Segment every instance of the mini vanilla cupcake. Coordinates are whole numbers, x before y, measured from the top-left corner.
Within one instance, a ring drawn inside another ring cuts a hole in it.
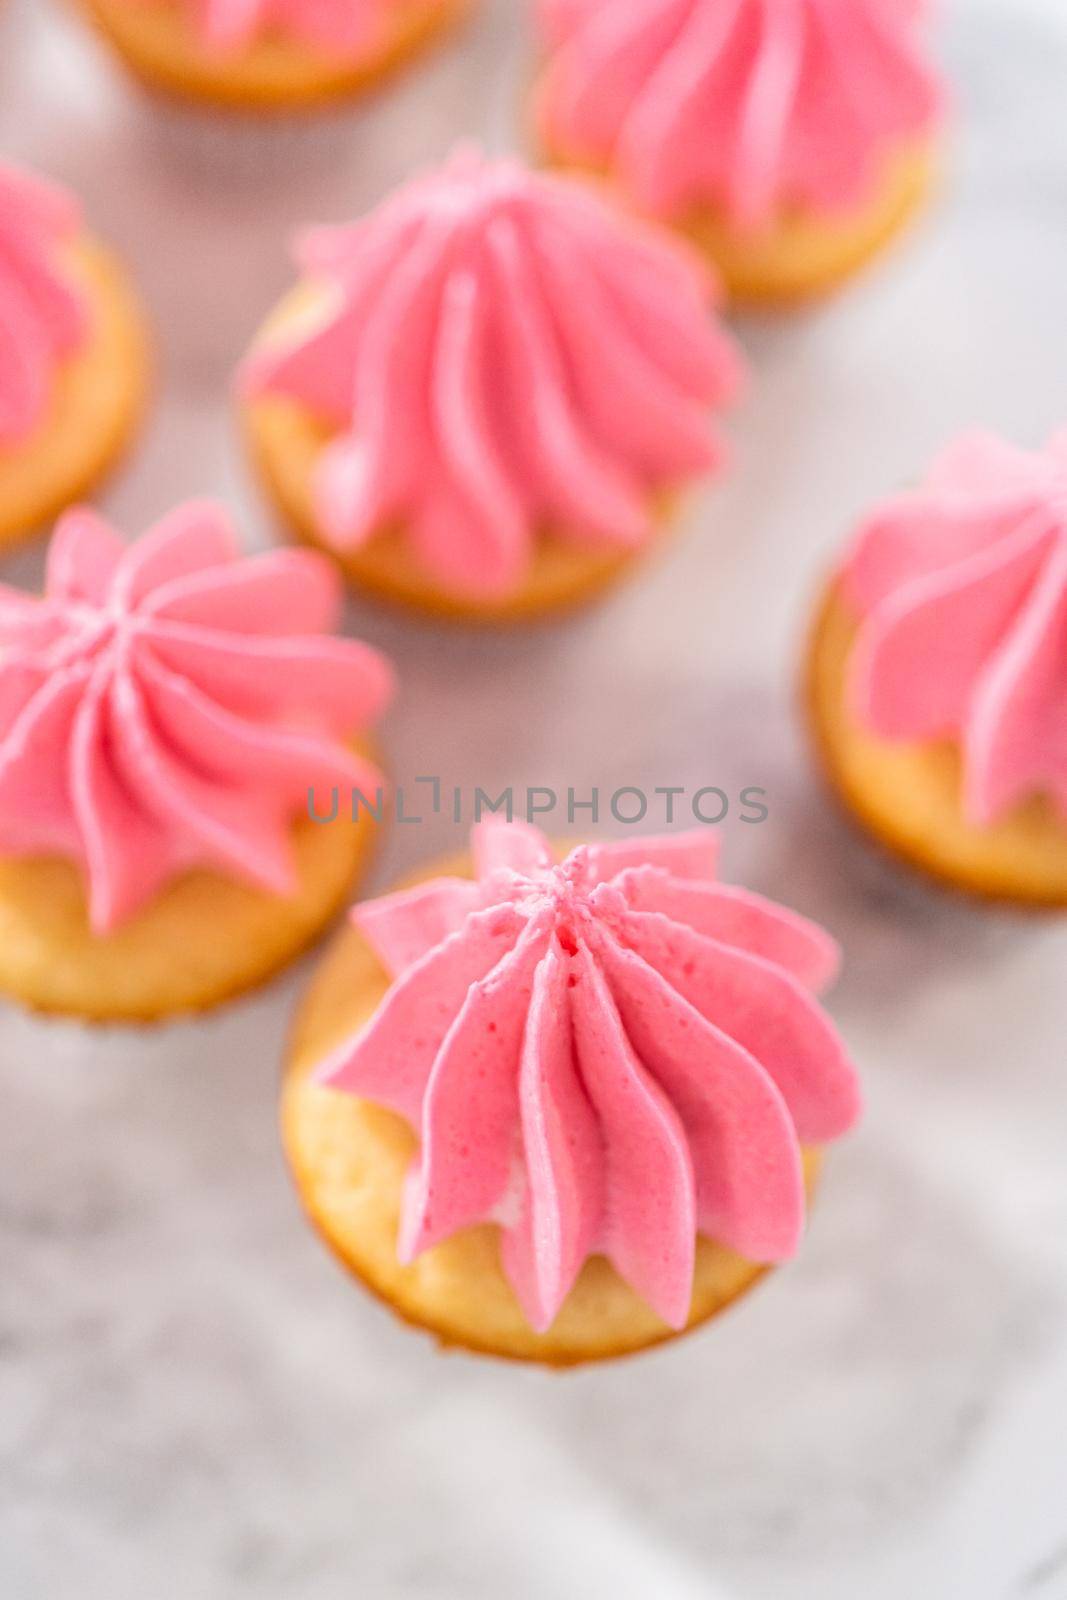
[[[242,392],[253,453],[269,493],[298,535],[334,552],[356,585],[419,609],[476,620],[509,621],[576,604],[616,579],[662,536],[678,488],[719,465],[724,450],[709,413],[732,399],[742,371],[736,350],[714,318],[714,288],[698,258],[667,235],[617,216],[585,183],[530,173],[515,161],[488,162],[464,148],[442,170],[416,178],[355,226],[310,234],[299,251],[303,281],[268,322],[243,373]]]
[[[391,670],[369,646],[329,636],[340,612],[339,584],[330,564],[309,553],[281,552],[243,559],[223,510],[194,502],[174,512],[128,548],[92,511],[75,509],[60,522],[50,548],[44,599],[0,587],[0,990],[31,1007],[98,1020],[151,1020],[212,1005],[269,977],[308,944],[346,900],[368,849],[381,777],[350,742],[378,716],[390,694]],[[326,792],[344,788],[344,808]],[[349,807],[350,792],[368,801]]]
[[[827,590],[810,645],[809,694],[815,734],[828,775],[849,808],[878,839],[916,866],[961,889],[1026,905],[1067,906],[1067,434],[1058,435],[1042,453],[1026,454],[987,434],[958,439],[934,464],[923,486],[877,508],[862,528]]]
[[[351,1271],[405,1319],[451,1344],[494,1355],[563,1366],[631,1353],[673,1337],[715,1315],[798,1248],[823,1146],[852,1127],[861,1105],[856,1075],[828,1018],[813,997],[837,970],[836,946],[813,924],[759,897],[714,882],[716,844],[709,831],[579,847],[557,866],[547,841],[528,825],[494,820],[474,830],[474,880],[467,861],[357,911],[328,956],[298,1018],[283,1096],[282,1128],[297,1186],[312,1221]]]
[[[639,5],[610,0],[540,0],[547,59],[537,98],[538,133],[544,150],[554,163],[588,169],[608,178],[638,209],[687,233],[712,257],[735,298],[752,301],[789,301],[825,291],[857,270],[903,226],[927,194],[942,106],[942,91],[924,52],[924,0],[643,0]]]
[[[298,111],[357,96],[370,89],[428,45],[469,10],[472,0],[74,0],[130,70],[153,89],[227,108],[257,112]]]
[[[141,313],[118,262],[85,231],[79,207],[72,195],[0,163],[0,551],[37,532],[48,520],[92,488],[118,460],[132,435],[144,409],[148,374],[147,336]]]

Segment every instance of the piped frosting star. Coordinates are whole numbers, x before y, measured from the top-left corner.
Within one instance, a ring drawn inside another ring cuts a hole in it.
[[[941,115],[942,92],[922,49],[919,0],[632,0],[613,5],[597,0],[542,0],[542,18],[549,56],[538,99],[543,140],[554,154],[608,169],[648,213],[671,221],[709,203],[741,226],[760,227],[789,205],[831,215],[863,204],[877,183],[886,159],[904,145],[929,135]]]
[[[837,971],[837,947],[819,928],[781,907],[715,880],[716,843],[708,831],[581,847],[557,866],[545,837],[524,823],[481,823],[474,833],[476,880],[442,879],[356,908],[354,918],[393,980],[367,1027],[324,1062],[318,1079],[332,1088],[386,1105],[406,1119],[420,1136],[419,1153],[406,1182],[398,1249],[404,1261],[476,1222],[501,1225],[503,1266],[534,1329],[549,1327],[587,1257],[601,1252],[670,1326],[683,1326],[689,1313],[698,1232],[761,1262],[781,1261],[796,1250],[805,1218],[800,1144],[821,1144],[846,1132],[860,1112],[859,1088],[843,1044],[813,996]]]
[[[737,350],[712,315],[718,294],[698,257],[674,238],[618,214],[587,184],[531,172],[516,161],[491,161],[464,147],[442,169],[413,179],[360,223],[308,235],[298,254],[316,311],[269,336],[248,363],[241,383],[246,396],[295,399],[331,431],[316,466],[312,500],[323,538],[340,551],[358,548],[379,532],[398,529],[425,570],[450,593],[506,596],[522,585],[537,536],[547,532],[586,547],[637,550],[655,537],[663,493],[721,464],[724,447],[710,414],[733,399],[743,372]]]
[[[363,643],[329,636],[340,615],[339,581],[329,562],[309,553],[288,551],[243,558],[224,510],[207,502],[183,505],[129,547],[91,510],[70,511],[59,524],[51,544],[43,599],[0,585],[0,852],[8,856],[57,854],[76,862],[86,879],[92,928],[102,935],[133,915],[172,878],[194,867],[208,867],[282,896],[296,891],[290,828],[311,790],[321,785],[374,794],[381,777],[347,743],[379,715],[391,694],[392,672],[382,657]]]

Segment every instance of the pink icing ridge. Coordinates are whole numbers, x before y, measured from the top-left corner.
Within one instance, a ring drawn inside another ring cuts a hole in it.
[[[1045,792],[1067,818],[1067,430],[1039,453],[1025,453],[983,432],[961,437],[936,460],[922,488],[880,506],[861,530],[842,573],[846,598],[863,619],[851,668],[851,698],[860,719],[872,733],[891,740],[958,740],[964,760],[964,804],[967,817],[980,826],[991,825],[1019,800]]]
[[[329,562],[308,552],[284,551],[243,559],[223,508],[194,501],[174,511],[128,548],[94,512],[79,508],[61,519],[50,547],[43,599],[0,585],[0,853],[14,857],[55,853],[75,861],[87,878],[92,928],[103,935],[131,916],[176,875],[202,865],[280,895],[296,890],[290,831],[311,787],[353,784],[370,796],[381,778],[342,742],[376,718],[391,694],[391,671],[383,657],[359,642],[327,636],[341,614],[340,584]]]
[[[721,208],[739,226],[759,227],[784,205],[794,204],[825,215],[862,205],[878,181],[886,159],[905,143],[930,133],[942,110],[942,90],[922,52],[920,18],[927,8],[915,0],[632,0],[612,5],[600,0],[542,0],[543,29],[550,53],[539,95],[539,120],[546,147],[571,159],[607,166],[618,174],[644,210],[671,221],[703,202]]]
[[[0,450],[19,446],[32,434],[46,415],[59,368],[85,344],[89,326],[88,304],[63,264],[63,249],[81,230],[81,210],[72,195],[0,163]]]
[[[467,147],[438,171],[417,178],[353,227],[313,232],[298,251],[305,274],[328,291],[328,305],[312,329],[277,338],[251,357],[242,382],[247,394],[294,397],[340,430],[319,459],[315,496],[322,533],[339,550],[355,548],[393,521],[401,524],[421,565],[448,591],[500,596],[521,585],[539,529],[546,524],[572,541],[629,550],[654,536],[656,493],[719,464],[724,451],[707,411],[730,400],[741,380],[741,358],[709,312],[715,292],[702,262],[673,239],[615,214],[586,184],[532,173],[514,161],[489,162]]]
[[[478,824],[473,836],[477,880],[440,879],[356,908],[353,917],[394,980],[374,1017],[318,1069],[321,1083],[393,1108],[419,1132],[421,1145],[405,1187],[398,1250],[405,1262],[467,1225],[500,1222],[503,1266],[534,1329],[550,1326],[587,1256],[600,1251],[670,1326],[681,1327],[689,1314],[698,1230],[762,1263],[783,1260],[797,1248],[805,1214],[800,1142],[819,1144],[843,1134],[860,1114],[859,1086],[840,1039],[811,995],[834,977],[839,954],[832,940],[812,923],[753,894],[714,882],[717,845],[707,831],[580,847],[557,867],[546,839],[533,827],[499,819]]]
[[[238,51],[275,31],[323,51],[327,55],[357,59],[374,54],[387,34],[388,24],[399,8],[397,0],[184,0],[206,49],[222,53]],[[135,4],[157,3],[157,0],[129,0]]]

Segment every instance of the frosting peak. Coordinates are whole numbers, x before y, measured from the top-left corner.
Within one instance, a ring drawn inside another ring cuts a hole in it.
[[[0,163],[0,449],[17,446],[32,434],[47,412],[58,368],[81,348],[88,334],[88,305],[63,264],[63,248],[81,229],[81,213],[76,201],[65,192]]]
[[[618,174],[645,210],[673,221],[702,203],[721,208],[739,226],[767,224],[782,205],[799,205],[824,214],[851,208],[867,199],[884,163],[904,142],[926,135],[938,117],[942,93],[920,49],[920,0],[633,0],[611,6],[597,0],[541,0],[544,29],[551,53],[542,83],[539,114],[547,147],[565,158],[607,167]]]
[[[876,736],[908,740],[954,739],[963,751],[965,814],[979,826],[990,825],[1016,802],[1043,792],[1067,815],[1067,432],[1062,432],[1040,453],[1025,453],[988,434],[965,435],[940,455],[922,486],[879,507],[860,531],[843,575],[846,597],[863,620],[853,656],[851,694],[859,718]]]
[[[243,49],[274,30],[332,55],[359,57],[376,49],[384,36],[388,22],[398,9],[397,0],[182,0],[206,48],[223,53]],[[131,0],[142,5],[146,0]]]
[[[295,888],[289,829],[311,786],[342,784],[373,792],[379,776],[344,743],[378,716],[390,694],[391,673],[383,658],[364,644],[328,637],[341,612],[338,580],[329,563],[309,553],[286,551],[243,559],[223,509],[205,502],[179,508],[128,548],[91,510],[75,510],[60,520],[49,551],[45,597],[38,599],[0,585],[0,854],[58,854],[73,860],[86,875],[92,928],[101,935],[131,916],[173,877],[196,866],[213,868],[284,896]]]
[[[387,526],[399,525],[425,569],[449,592],[490,596],[511,593],[524,578],[536,535],[548,529],[573,541],[633,549],[653,538],[656,494],[719,463],[723,447],[707,413],[733,397],[742,367],[731,341],[710,317],[714,288],[697,256],[672,239],[619,216],[586,184],[530,172],[515,161],[490,162],[464,147],[441,169],[411,181],[356,226],[312,233],[298,251],[305,274],[323,291],[316,321],[270,337],[245,370],[246,392],[293,397],[336,430],[318,462],[314,497],[323,536],[338,549],[353,549]]]
[[[716,843],[707,831],[578,848],[558,867],[545,837],[526,824],[489,821],[473,833],[476,881],[443,878],[356,908],[353,917],[394,980],[373,1019],[320,1068],[320,1082],[386,1105],[407,1119],[422,1141],[404,1195],[398,1251],[406,1261],[465,1226],[493,1220],[502,1227],[503,1266],[533,1327],[549,1327],[588,1255],[601,1252],[670,1326],[688,1319],[698,1230],[759,1261],[779,1261],[795,1251],[804,1221],[800,1143],[834,1139],[850,1126],[860,1110],[856,1076],[828,1019],[810,995],[836,972],[837,948],[815,925],[752,894],[714,882]]]

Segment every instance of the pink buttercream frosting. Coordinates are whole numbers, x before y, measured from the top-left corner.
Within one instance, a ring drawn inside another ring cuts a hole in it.
[[[192,19],[206,50],[222,53],[240,51],[266,36],[277,34],[301,42],[332,56],[357,59],[374,54],[388,36],[389,26],[401,8],[399,0],[179,0]],[[134,5],[158,4],[158,0],[127,0]]]
[[[601,1252],[669,1325],[680,1328],[689,1314],[698,1231],[764,1263],[787,1259],[797,1247],[805,1215],[800,1143],[821,1144],[846,1132],[861,1109],[857,1078],[831,1022],[812,997],[837,970],[837,947],[817,926],[757,896],[714,882],[717,846],[708,831],[579,847],[558,867],[545,837],[527,824],[480,823],[473,837],[477,880],[440,879],[356,908],[354,918],[394,981],[373,1018],[320,1068],[320,1082],[398,1111],[421,1138],[403,1198],[398,1251],[404,1262],[470,1224],[492,1221],[501,1225],[503,1266],[533,1328],[550,1326],[587,1256]]]
[[[1044,793],[1067,815],[1067,435],[1064,431],[1040,453],[1025,453],[988,434],[966,435],[948,448],[934,464],[923,486],[878,508],[860,532],[843,571],[844,596],[862,619],[851,670],[851,699],[860,720],[871,732],[885,739],[958,741],[963,756],[965,813],[979,826],[990,825],[1023,798]]]
[[[244,377],[246,393],[294,397],[336,430],[317,463],[315,503],[323,537],[340,550],[355,548],[386,526],[400,526],[422,566],[449,592],[502,596],[521,585],[538,532],[548,527],[572,541],[629,551],[647,543],[656,532],[656,494],[719,465],[724,449],[708,412],[730,401],[741,378],[741,358],[712,315],[715,289],[697,255],[664,234],[619,216],[585,183],[533,173],[514,161],[490,162],[463,148],[441,169],[413,180],[353,227],[312,233],[298,251],[305,274],[321,291],[324,307],[312,326],[270,339],[252,358]]]
[[[126,546],[94,512],[78,509],[62,518],[51,544],[43,599],[0,585],[0,854],[11,857],[58,854],[75,862],[86,878],[92,928],[103,935],[131,916],[172,878],[196,866],[217,870],[284,897],[296,890],[290,826],[318,785],[354,785],[369,796],[380,781],[375,769],[352,753],[345,741],[379,715],[391,692],[391,671],[381,656],[360,642],[330,637],[342,607],[338,579],[326,559],[293,550],[243,559],[226,513],[210,503],[191,503],[173,512],[136,543]]]
[[[541,0],[549,56],[538,99],[542,139],[556,155],[609,168],[649,213],[672,221],[701,205],[713,205],[740,226],[758,227],[792,204],[824,215],[848,211],[867,200],[892,153],[930,133],[939,118],[943,93],[922,49],[921,0],[624,0]]]
[[[0,163],[0,451],[19,446],[35,431],[47,414],[59,368],[84,346],[90,328],[87,298],[77,286],[65,262],[64,249],[81,231],[81,213],[77,202],[68,193]]]

